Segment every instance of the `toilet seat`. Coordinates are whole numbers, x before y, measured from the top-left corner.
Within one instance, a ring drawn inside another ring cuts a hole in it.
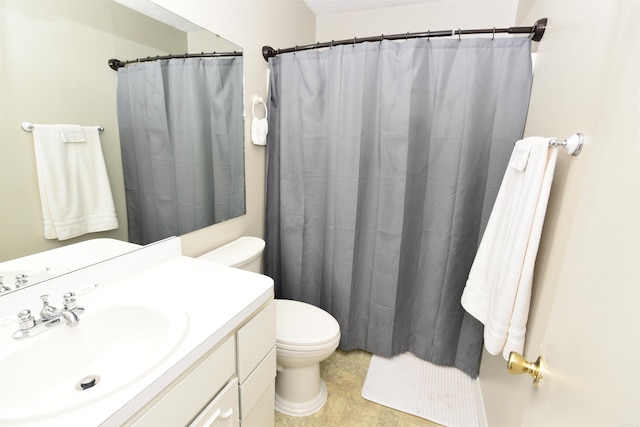
[[[324,349],[331,346],[335,346],[340,337],[340,330],[339,325],[335,318],[325,311],[310,304],[298,301],[288,300],[276,300],[276,345],[278,349],[303,352],[307,351],[311,352]]]

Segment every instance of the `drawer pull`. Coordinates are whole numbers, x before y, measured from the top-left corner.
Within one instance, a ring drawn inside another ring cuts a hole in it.
[[[219,418],[223,420],[230,418],[233,414],[233,408],[231,408],[223,414],[220,409],[217,409],[212,416],[205,425],[205,427],[211,427]]]

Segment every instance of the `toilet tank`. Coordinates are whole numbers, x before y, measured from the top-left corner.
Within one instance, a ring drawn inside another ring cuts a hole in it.
[[[242,237],[202,255],[197,258],[203,260],[241,269],[257,273],[261,273],[262,259],[265,243],[262,239],[256,237],[242,236]]]

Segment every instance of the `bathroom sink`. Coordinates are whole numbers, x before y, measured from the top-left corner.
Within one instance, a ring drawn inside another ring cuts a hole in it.
[[[64,411],[68,411],[116,392],[151,372],[177,348],[184,337],[188,326],[188,317],[184,311],[169,301],[149,299],[143,301],[122,303],[98,309],[87,304],[85,312],[81,314],[79,324],[73,328],[62,324],[35,336],[20,340],[11,339],[12,329],[4,326],[0,331],[0,412],[0,426],[9,421],[18,422],[32,420]]]

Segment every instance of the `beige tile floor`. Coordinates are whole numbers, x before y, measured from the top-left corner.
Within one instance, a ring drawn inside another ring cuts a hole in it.
[[[316,413],[306,417],[291,417],[275,411],[275,426],[280,427],[422,427],[436,427],[440,425],[418,417],[407,414],[366,400],[360,395],[371,357],[370,353],[358,350],[347,352],[338,350],[321,364],[321,375],[328,388],[328,400],[324,407]]]

